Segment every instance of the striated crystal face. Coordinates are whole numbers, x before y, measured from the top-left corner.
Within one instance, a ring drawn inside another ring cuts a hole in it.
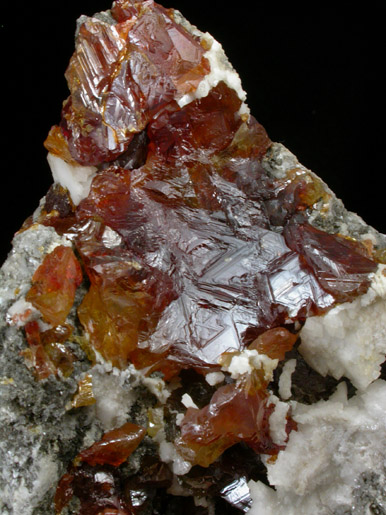
[[[171,12],[152,2],[116,2],[111,13],[116,22],[111,25],[97,18],[89,18],[80,26],[75,52],[66,71],[66,76],[71,94],[63,109],[63,116],[60,128],[53,128],[46,143],[47,148],[63,157],[69,157],[65,146],[57,144],[65,138],[72,159],[82,164],[97,164],[114,159],[125,151],[136,133],[140,132],[154,116],[173,100],[195,90],[201,80],[209,71],[208,61],[203,57],[205,50],[198,40],[176,23]]]
[[[28,347],[20,353],[38,381],[77,375],[66,410],[95,410],[98,423],[80,445],[105,428],[104,435],[85,449],[71,450],[73,461],[59,483],[54,501],[58,514],[77,496],[81,514],[181,513],[192,499],[211,496],[222,502],[245,512],[251,504],[247,481],[261,473],[260,453],[275,459],[297,427],[286,407],[280,443],[274,438],[270,420],[276,406],[272,393],[273,371],[295,347],[301,326],[309,316],[325,314],[330,308],[366,292],[378,264],[370,247],[347,236],[326,233],[312,225],[312,209],[326,209],[331,195],[316,176],[297,166],[283,174],[273,172],[264,160],[273,145],[262,126],[248,112],[234,72],[221,53],[214,59],[217,43],[188,25],[173,9],[167,10],[152,1],[117,0],[108,12],[81,20],[76,39],[76,48],[66,73],[70,94],[63,107],[61,123],[51,129],[45,147],[65,165],[66,185],[75,183],[81,200],[75,205],[70,186],[53,185],[38,213],[22,229],[37,223],[53,228],[70,246],[56,245],[37,269],[25,298],[29,304],[24,329]],[[118,405],[101,384],[92,392],[103,367],[125,403],[134,402],[125,395],[141,388],[136,407]],[[68,314],[76,312],[74,325],[68,324]],[[86,355],[74,351],[79,344]],[[170,502],[170,491],[179,499]]]
[[[377,267],[362,245],[341,236],[327,234],[310,226],[304,214],[308,202],[316,200],[317,187],[301,177],[289,184],[270,177],[259,162],[270,144],[263,128],[251,117],[246,123],[237,115],[241,102],[234,91],[221,82],[205,98],[194,101],[181,109],[174,105],[151,122],[141,145],[147,148],[145,162],[136,169],[125,168],[121,158],[95,175],[88,197],[76,208],[74,224],[67,230],[74,232],[76,245],[92,285],[79,310],[79,319],[90,337],[93,346],[105,359],[122,368],[142,354],[142,364],[172,374],[165,362],[165,353],[172,369],[192,367],[205,368],[216,366],[223,352],[240,351],[266,330],[303,320],[311,314],[322,313],[338,301],[345,301],[366,290],[369,284],[368,275]],[[280,200],[280,214],[272,207]],[[57,220],[49,218],[49,222],[60,228]]]

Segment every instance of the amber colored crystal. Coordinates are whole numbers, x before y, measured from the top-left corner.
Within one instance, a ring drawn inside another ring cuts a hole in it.
[[[35,272],[32,278],[32,286],[26,296],[26,300],[32,303],[42,314],[44,320],[55,326],[64,324],[67,316],[73,304],[76,290],[82,281],[82,274],[80,265],[71,248],[66,246],[58,246],[49,254],[44,258],[43,262]]]
[[[137,425],[128,422],[121,427],[105,433],[100,441],[95,443],[89,448],[79,453],[78,459],[87,463],[92,466],[108,464],[117,467],[127,460],[130,455],[138,446],[146,434],[146,429]]]
[[[53,364],[48,357],[41,343],[39,327],[37,321],[26,323],[25,330],[26,336],[29,348],[22,351],[21,354],[24,358],[28,367],[33,369],[37,380],[45,379],[56,372],[56,370]]]
[[[58,156],[66,162],[72,165],[77,166],[78,164],[73,158],[69,151],[68,142],[63,133],[62,129],[58,126],[53,126],[50,131],[45,142],[45,146],[48,151],[52,154]]]
[[[88,228],[88,237],[79,243],[79,249],[84,261],[91,282],[91,286],[78,310],[79,319],[89,334],[94,347],[106,359],[112,362],[115,366],[124,367],[128,362],[130,353],[136,350],[140,334],[146,334],[155,327],[160,313],[173,297],[172,284],[170,278],[146,265],[143,261],[120,245],[109,249],[104,246],[103,239],[106,233],[103,225],[91,223]],[[157,295],[157,291],[163,284],[164,290],[164,295]]]
[[[37,380],[47,379],[51,374],[56,375],[60,372],[65,378],[72,374],[75,357],[71,350],[66,347],[56,336],[55,330],[51,330],[41,333],[37,321],[31,321],[26,324],[25,329],[26,336],[29,347],[20,353],[25,359],[27,366],[33,370]],[[68,338],[65,336],[72,333],[65,332],[64,336],[62,331],[63,341]]]
[[[275,407],[269,404],[267,391],[262,387],[259,377],[255,383],[253,376],[233,384],[229,384],[218,388],[208,405],[201,409],[188,408],[185,416],[181,423],[181,436],[177,439],[176,444],[180,453],[193,464],[207,467],[222,454],[224,450],[241,441],[246,442],[256,453],[275,454],[280,450],[280,446],[273,443],[269,431],[269,417]]]
[[[276,359],[283,360],[286,352],[290,351],[298,338],[298,335],[290,332],[286,329],[281,327],[277,327],[266,331],[257,337],[249,346],[249,350],[257,350],[260,354],[264,354],[268,356],[272,359]]]
[[[93,394],[92,383],[92,376],[88,373],[83,379],[79,381],[78,386],[78,390],[71,403],[71,408],[77,408],[81,407],[88,406],[95,404],[96,400]]]
[[[65,325],[60,325],[44,331],[40,335],[41,341],[44,346],[51,343],[63,343],[67,341],[71,338],[73,331],[73,327],[69,324],[63,324]]]

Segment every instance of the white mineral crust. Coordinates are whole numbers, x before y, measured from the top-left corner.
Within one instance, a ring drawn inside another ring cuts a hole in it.
[[[386,347],[386,269],[385,265],[380,265],[366,294],[358,297],[353,301],[336,306],[323,316],[313,317],[308,318],[301,332],[301,342],[300,351],[310,366],[324,376],[328,374],[338,379],[344,376],[350,379],[354,386],[361,390],[365,390],[370,383],[379,377],[381,364],[385,361]]]
[[[290,359],[284,364],[282,372],[280,376],[278,385],[280,397],[284,400],[290,399],[291,395],[291,377],[296,367],[296,359]]]
[[[386,382],[378,379],[363,393],[359,393],[347,401],[345,382],[340,384],[335,394],[327,401],[321,401],[309,406],[292,402],[293,416],[298,425],[298,430],[291,432],[286,449],[280,452],[275,463],[271,464],[267,460],[268,480],[275,490],[259,482],[249,481],[254,504],[248,515],[306,515],[311,514],[322,515],[335,513],[344,508],[348,510],[338,513],[367,513],[361,503],[361,484],[366,482],[366,478],[381,478],[383,485],[378,493],[380,497],[385,498],[384,484],[385,464],[384,444],[386,440]]]

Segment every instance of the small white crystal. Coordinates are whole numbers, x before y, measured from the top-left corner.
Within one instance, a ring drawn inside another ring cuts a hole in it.
[[[80,201],[87,197],[89,193],[92,181],[96,173],[96,167],[92,166],[74,166],[65,162],[64,160],[50,153],[48,153],[47,159],[50,166],[54,181],[64,187],[68,189],[72,200],[75,205],[79,205]]]
[[[274,395],[272,393],[268,399],[267,404],[274,404],[275,408],[269,418],[270,435],[274,443],[278,445],[284,445],[287,439],[286,427],[287,423],[287,415],[289,407],[289,403],[282,402]]]
[[[181,400],[182,404],[187,408],[194,408],[198,409],[197,405],[195,404],[193,400],[189,394],[185,393],[182,397]]]
[[[273,372],[276,368],[278,364],[278,359],[270,359],[266,354],[261,354],[255,349],[251,350],[245,349],[240,353],[233,356],[229,366],[223,366],[222,370],[230,373],[232,378],[236,379],[245,374],[250,374],[254,370],[264,370],[264,379],[268,381],[272,380]]]
[[[189,472],[192,466],[189,462],[184,460],[177,450],[173,443],[167,441],[164,428],[157,433],[155,440],[159,445],[159,457],[162,462],[171,464],[174,475],[183,475]]]
[[[181,425],[182,421],[183,420],[185,415],[182,413],[178,413],[176,416],[176,425],[179,426]]]
[[[213,386],[219,384],[223,382],[225,378],[225,375],[221,372],[209,372],[205,377],[206,380],[209,385]]]
[[[291,377],[296,367],[296,359],[289,359],[284,365],[279,380],[278,388],[280,397],[284,400],[288,400],[292,395],[291,388]]]
[[[6,317],[7,323],[10,325],[14,325],[17,327],[23,327],[28,321],[35,320],[40,317],[40,313],[31,303],[26,301],[24,298],[19,298],[8,310]]]

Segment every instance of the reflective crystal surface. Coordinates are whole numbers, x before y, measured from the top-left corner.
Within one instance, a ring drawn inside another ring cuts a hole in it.
[[[250,115],[228,63],[213,64],[212,41],[187,24],[173,9],[166,9],[152,1],[116,0],[109,12],[79,21],[75,50],[66,72],[70,95],[64,104],[60,123],[52,128],[44,145],[70,176],[68,190],[59,172],[39,211],[24,224],[22,231],[42,223],[67,243],[52,247],[33,275],[31,286],[25,297],[27,311],[15,314],[13,322],[23,320],[27,345],[20,355],[39,383],[77,374],[65,412],[97,413],[97,428],[78,442],[56,491],[55,510],[59,514],[77,497],[81,514],[213,513],[247,513],[252,501],[247,481],[261,479],[265,472],[259,454],[275,459],[297,427],[288,409],[283,416],[284,441],[276,443],[269,420],[275,409],[272,390],[278,391],[278,380],[272,369],[291,352],[296,355],[298,334],[305,320],[366,292],[378,264],[369,245],[340,234],[330,234],[313,226],[312,210],[328,205],[330,193],[316,176],[297,166],[283,174],[273,173],[265,160],[273,145],[263,127]],[[261,357],[260,366],[232,367],[233,358]],[[123,400],[123,405],[103,390],[102,370]],[[78,204],[71,196],[71,180],[82,192]],[[89,441],[107,424],[109,430],[92,445]],[[82,173],[91,179],[88,187]],[[273,365],[268,373],[263,363]]]
[[[199,41],[174,21],[172,12],[152,2],[116,2],[111,12],[117,23],[111,25],[97,18],[89,18],[80,26],[76,42],[76,50],[65,73],[71,94],[64,106],[61,128],[53,128],[46,143],[47,149],[67,159],[71,155],[74,160],[82,164],[96,164],[116,158],[126,150],[136,132],[140,132],[154,115],[174,99],[194,90],[209,70],[208,62],[203,56],[205,50]]]
[[[121,161],[101,170],[94,178],[88,197],[81,202],[74,215],[69,213],[70,226],[65,229],[72,234],[91,284],[90,289],[79,309],[79,318],[90,337],[93,347],[116,366],[123,367],[130,361],[161,370],[170,375],[180,368],[215,366],[223,352],[240,351],[266,330],[304,320],[308,315],[321,313],[336,303],[347,300],[367,290],[369,274],[377,267],[361,244],[338,235],[328,234],[311,226],[304,215],[306,203],[315,199],[316,186],[301,177],[289,185],[270,177],[259,162],[270,144],[264,130],[252,117],[245,123],[236,115],[241,104],[235,92],[221,82],[208,96],[179,109],[175,106],[157,117],[148,129],[145,164],[134,169],[123,168]],[[66,217],[58,218],[47,216],[46,222],[62,228]],[[281,207],[280,220],[272,207],[279,198]]]

